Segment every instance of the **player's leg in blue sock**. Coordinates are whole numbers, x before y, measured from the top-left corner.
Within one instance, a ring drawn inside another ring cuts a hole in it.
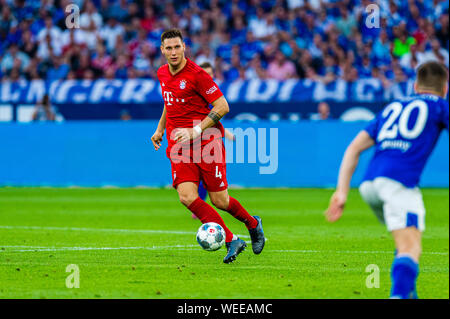
[[[416,290],[416,286],[412,295],[412,299],[418,299],[417,291]],[[395,249],[394,252],[394,261],[397,255],[397,249]]]
[[[200,182],[198,189],[198,192],[199,196],[202,200],[206,200],[207,196],[207,194],[208,194],[206,189],[204,185],[203,186],[203,182]]]
[[[411,256],[403,254],[396,256],[392,265],[391,277],[392,281],[391,298],[408,299],[417,298],[416,289],[416,280],[418,276],[419,270],[418,264]]]
[[[395,230],[392,232],[396,246],[396,252],[391,271],[392,288],[391,289],[391,298],[408,299],[417,299],[416,286],[416,282],[419,272],[419,266],[418,262],[421,252],[421,232],[415,227],[407,227],[407,228]]]

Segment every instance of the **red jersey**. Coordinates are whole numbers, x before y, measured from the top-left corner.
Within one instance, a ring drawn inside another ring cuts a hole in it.
[[[192,128],[195,120],[197,125],[211,112],[209,105],[223,95],[216,83],[213,80],[202,68],[188,58],[184,68],[174,75],[170,73],[168,64],[163,65],[158,69],[157,76],[160,83],[162,94],[166,109],[166,132],[169,146],[167,152],[169,154],[171,148],[175,141],[171,140],[171,134],[174,128]],[[222,137],[224,136],[224,130],[222,125],[219,121],[214,127],[220,130]],[[213,138],[206,140],[202,140],[202,145],[209,143]]]

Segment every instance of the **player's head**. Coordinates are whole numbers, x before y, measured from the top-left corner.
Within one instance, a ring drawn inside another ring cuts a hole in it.
[[[430,61],[420,65],[417,71],[416,81],[414,85],[415,91],[418,93],[434,93],[444,98],[447,94],[448,86],[448,72],[446,67],[442,64],[434,61]]]
[[[212,66],[209,62],[205,62],[199,65],[202,69],[204,69],[213,79],[214,77],[214,71]]]
[[[176,68],[183,60],[185,52],[185,44],[183,40],[183,37],[179,29],[170,29],[162,33],[161,38],[161,51],[167,60],[169,65]]]

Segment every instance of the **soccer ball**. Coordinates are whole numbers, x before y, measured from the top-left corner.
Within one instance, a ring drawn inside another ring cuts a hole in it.
[[[225,241],[225,232],[223,228],[219,224],[212,222],[202,224],[198,230],[196,238],[197,238],[197,241],[202,248],[207,251],[216,251],[224,245]]]

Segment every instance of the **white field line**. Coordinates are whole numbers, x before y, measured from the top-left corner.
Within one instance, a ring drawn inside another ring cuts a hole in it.
[[[156,246],[151,246],[147,247],[143,246],[133,247],[54,247],[32,246],[18,245],[0,246],[2,248],[8,248],[8,252],[27,252],[50,251],[77,251],[100,250],[159,250],[166,249],[189,250],[198,250],[198,245],[191,244],[193,245],[178,245]],[[316,253],[326,253],[349,254],[388,254],[393,255],[393,251],[371,251],[331,250],[322,250],[324,251],[316,250],[270,250],[267,252],[284,253],[303,253],[307,254]],[[448,256],[449,252],[423,252],[423,254],[436,255],[441,255]],[[0,250],[0,252],[6,252],[6,250]],[[9,248],[20,248],[10,250]]]
[[[185,248],[194,247],[198,245],[172,245],[160,246],[138,247],[53,247],[31,246],[23,246],[20,245],[16,246],[0,246],[3,248],[21,248],[19,249],[7,250],[13,252],[32,252],[45,251],[49,252],[60,251],[78,251],[99,250],[153,250],[170,249]],[[0,252],[6,252],[6,250],[0,250]]]
[[[389,254],[393,256],[394,256],[394,252],[392,251],[362,251],[340,250],[274,250],[266,249],[267,252],[284,253],[303,253],[307,254],[318,253],[327,254],[325,253],[347,254]],[[442,255],[447,256],[450,254],[447,252],[422,252],[422,254],[437,255]],[[190,250],[192,249],[186,248],[180,248],[180,250]],[[252,244],[249,242],[247,242],[247,244]]]
[[[195,232],[184,231],[162,230],[119,229],[109,228],[104,229],[100,228],[90,228],[68,227],[33,226],[14,226],[0,225],[0,229],[12,229],[35,230],[48,230],[67,231],[108,232],[131,233],[145,233],[152,234],[156,233],[169,234],[182,234],[195,235]],[[25,251],[35,251],[38,249],[48,249],[69,250],[109,250],[132,249],[138,250],[139,249],[145,249],[149,250],[171,248],[185,249],[190,250],[190,247],[195,247],[198,245],[178,245],[176,246],[152,246],[155,247],[161,247],[163,248],[141,247],[57,247],[17,246],[0,246],[1,247],[12,247],[10,248],[18,247],[29,248],[31,249]],[[393,254],[393,251],[354,251],[348,250],[344,251],[328,250],[270,250],[271,252],[284,253],[327,253],[350,254]],[[426,251],[421,254],[438,255],[448,256],[449,252],[426,252]],[[236,235],[243,238],[248,238],[251,236],[245,235]]]
[[[322,251],[314,250],[271,250],[271,252],[276,252],[285,253],[289,252],[296,253],[328,253],[349,254],[392,254],[393,257],[395,252],[391,251],[355,251],[347,250],[343,251],[333,250],[326,250]],[[422,254],[439,255],[449,255],[449,253],[447,252],[422,252]]]
[[[0,229],[11,229],[34,230],[45,230],[68,231],[76,231],[99,232],[108,232],[115,233],[113,232],[122,233],[136,233],[159,234],[175,234],[190,235],[194,235],[197,233],[190,231],[161,230],[136,229],[125,229],[103,228],[91,228],[69,227],[62,227],[40,226],[14,226],[0,225]],[[237,234],[238,237],[247,238],[251,237],[247,235],[241,235]]]

